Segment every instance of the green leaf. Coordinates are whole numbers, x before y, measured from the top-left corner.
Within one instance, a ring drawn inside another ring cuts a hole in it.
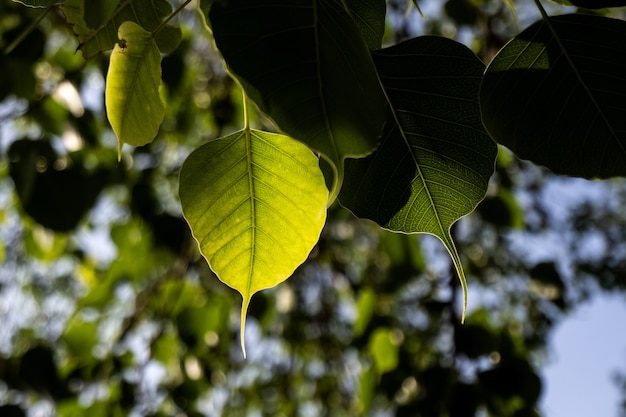
[[[55,5],[64,3],[65,0],[13,0],[14,2],[23,4],[23,5],[34,8],[46,8]]]
[[[110,17],[110,19],[105,19],[99,27],[93,28],[87,23],[87,19],[91,20],[85,4],[85,0],[67,0],[62,8],[68,22],[72,27],[80,43],[79,48],[83,53],[85,59],[91,58],[99,53],[112,49],[118,40],[117,35],[119,27],[124,22],[129,21],[134,22],[149,32],[154,31],[162,22],[164,17],[168,16],[172,11],[171,5],[165,0],[138,0],[126,1],[120,4]],[[154,36],[160,52],[167,53],[173,50],[183,36],[179,28],[172,26],[167,26]]]
[[[281,0],[267,4],[252,0],[235,0],[225,3],[215,2],[208,6],[201,1],[201,10],[208,13],[207,20],[211,26],[216,44],[231,71],[239,80],[250,98],[290,136],[303,142],[323,155],[331,164],[335,174],[332,200],[343,178],[343,160],[348,157],[358,157],[370,154],[377,145],[384,122],[385,101],[368,48],[355,22],[339,0]]]
[[[386,19],[386,1],[382,0],[348,0],[347,2],[355,22],[361,31],[362,35],[366,42],[368,47],[373,50],[381,48],[384,35]]]
[[[245,317],[251,297],[258,291],[275,286],[289,277],[306,258],[318,240],[325,222],[328,193],[315,155],[304,145],[284,135],[246,129],[208,143],[195,150],[184,163],[180,175],[180,197],[184,214],[203,255],[219,279],[242,294],[241,341],[245,357],[244,331]]]
[[[88,27],[96,29],[103,25],[110,20],[116,8],[120,2],[120,0],[100,0],[98,1],[93,1],[89,3],[89,7],[85,8],[84,19]]]
[[[372,357],[376,369],[380,375],[393,370],[397,368],[399,360],[399,340],[392,330],[382,327],[378,327],[372,334],[369,341],[368,348],[369,352]]]
[[[509,42],[493,60],[486,71],[480,93],[482,117],[486,127],[493,138],[510,149],[520,157],[548,167],[557,173],[588,178],[626,175],[626,64],[626,22],[602,17],[586,15],[565,15],[538,21]]]
[[[119,29],[119,42],[116,46],[111,56],[109,70],[107,75],[105,97],[107,116],[118,139],[120,155],[123,142],[135,146],[141,146],[151,142],[157,134],[165,113],[165,103],[160,93],[161,81],[161,56],[151,33],[146,31],[132,21],[122,23]]]
[[[483,65],[471,51],[459,43],[441,37],[420,37],[374,53],[375,62],[391,103],[390,114],[379,149],[367,158],[347,161],[345,182],[340,195],[340,202],[358,216],[374,220],[382,227],[393,231],[409,233],[429,233],[439,238],[451,255],[464,291],[464,307],[466,303],[466,282],[461,262],[450,233],[450,228],[458,219],[474,210],[485,194],[488,181],[493,172],[497,148],[482,127],[477,99]]]

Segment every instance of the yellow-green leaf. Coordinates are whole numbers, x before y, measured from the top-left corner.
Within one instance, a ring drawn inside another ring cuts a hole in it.
[[[105,97],[107,115],[118,140],[120,154],[122,145],[126,143],[135,146],[141,146],[151,142],[157,134],[165,112],[165,105],[160,93],[161,81],[161,56],[151,33],[146,31],[134,22],[127,21],[120,25],[118,33],[119,39],[111,56],[109,70],[107,75]]]
[[[316,157],[305,145],[284,135],[245,129],[228,136],[208,143],[193,151],[183,165],[180,175],[180,196],[183,212],[204,257],[221,281],[240,292],[243,298],[241,324],[241,343],[245,357],[244,329],[246,312],[252,295],[261,290],[272,287],[288,278],[306,258],[318,239],[325,222],[328,191]]]

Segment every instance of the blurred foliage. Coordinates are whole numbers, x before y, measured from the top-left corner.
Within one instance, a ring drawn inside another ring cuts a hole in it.
[[[453,229],[470,281],[469,313],[465,325],[460,325],[460,291],[449,259],[433,238],[388,233],[334,205],[321,238],[309,258],[289,281],[252,298],[247,329],[248,359],[242,360],[238,342],[240,299],[217,280],[201,257],[182,217],[177,198],[178,171],[189,152],[203,142],[238,129],[242,111],[239,92],[224,70],[192,7],[181,13],[182,38],[180,46],[162,60],[168,107],[157,142],[126,152],[119,165],[116,160],[116,142],[103,113],[103,82],[108,59],[105,53],[85,62],[75,51],[78,45],[55,7],[7,54],[8,48],[46,11],[3,0],[0,5],[0,320],[0,415],[131,416],[537,416],[542,386],[539,367],[546,362],[548,337],[558,322],[598,289],[622,293],[626,288],[626,189],[623,179],[599,182],[561,178],[515,158],[502,147],[486,200]],[[508,40],[517,22],[503,1],[452,0],[432,3],[435,9],[420,1],[426,19],[421,20],[405,1],[390,1],[386,42],[393,43],[413,33],[431,33],[462,39],[485,61]],[[254,124],[270,128],[271,122],[254,115]]]

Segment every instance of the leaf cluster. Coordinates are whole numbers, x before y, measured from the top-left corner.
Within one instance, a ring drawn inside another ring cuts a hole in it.
[[[537,1],[542,17],[501,46],[492,58],[443,36],[421,36],[389,43],[385,36],[386,15],[392,8],[383,1],[286,0],[267,3],[249,0],[201,1],[197,3],[203,32],[213,40],[229,74],[243,91],[243,127],[189,150],[180,170],[179,195],[182,211],[201,252],[218,278],[242,294],[241,337],[243,342],[245,314],[255,293],[284,281],[311,255],[323,232],[328,208],[338,203],[360,218],[373,220],[380,228],[404,234],[426,233],[438,237],[449,254],[463,291],[463,321],[467,300],[466,273],[452,235],[452,225],[481,205],[484,214],[507,197],[487,195],[489,182],[493,177],[499,143],[519,156],[561,174],[593,179],[626,175],[626,131],[623,98],[626,94],[624,46],[626,28],[624,21],[588,11],[549,17]],[[168,1],[103,1],[93,8],[83,0],[61,2],[23,1],[27,5],[60,12],[76,37],[84,59],[102,60],[102,52],[112,50],[108,63],[105,98],[107,116],[118,141],[118,156],[122,157],[122,145],[147,146],[160,134],[175,142],[175,127],[191,122],[182,101],[180,114],[169,120],[165,110],[176,100],[170,93],[183,81],[166,70],[185,65],[177,54],[189,46],[180,28],[168,24],[187,3],[173,11]],[[82,171],[83,161],[94,161],[88,149],[71,156],[69,168],[49,169],[69,161],[49,144],[25,139],[12,144],[10,173],[25,211],[46,227],[61,231],[72,230],[106,185],[117,183],[124,174],[114,167]],[[368,333],[367,345],[372,357],[372,371],[363,373],[362,388],[397,368],[398,335],[389,325]],[[48,218],[42,207],[45,190],[71,178],[69,193],[82,196],[66,218]],[[0,65],[12,77],[37,61],[36,28],[20,42],[5,49],[17,59]],[[215,122],[222,129],[234,119],[231,90],[211,90]],[[501,364],[525,376],[530,404],[536,400],[535,373],[512,354]],[[91,323],[77,322],[67,336],[69,346],[89,345],[80,339],[96,332]],[[181,231],[180,224],[163,213],[143,212],[148,220]],[[175,305],[181,323],[210,313],[195,310]],[[481,383],[504,390],[497,370],[481,374]],[[476,357],[510,343],[506,335],[487,335],[497,346],[482,347]],[[114,292],[114,284],[105,291],[101,287],[85,302],[99,304]],[[141,206],[142,178],[136,180],[135,209],[153,205],[154,195],[142,195],[151,203]],[[493,410],[509,408],[507,391],[498,399],[483,399]],[[470,326],[455,333],[462,345],[482,331]],[[472,19],[480,19],[480,9],[470,1],[462,4],[474,11]],[[367,292],[358,297],[359,308],[368,309]],[[622,1],[603,2],[600,7],[624,6]],[[208,326],[206,330],[226,337],[222,328]],[[257,112],[260,129],[250,127]],[[116,282],[115,269],[104,281]],[[501,223],[514,224],[514,213]],[[458,390],[475,388],[459,383]],[[434,379],[441,369],[433,365]],[[172,245],[171,235],[162,240]]]

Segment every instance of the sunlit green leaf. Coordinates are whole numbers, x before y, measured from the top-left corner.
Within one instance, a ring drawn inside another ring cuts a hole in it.
[[[107,115],[118,140],[120,154],[122,145],[126,143],[136,146],[140,146],[152,142],[158,132],[165,113],[165,104],[160,92],[161,82],[161,55],[151,34],[136,24],[130,21],[122,24],[119,29],[119,42],[112,53],[106,83],[106,103]]]
[[[624,48],[626,41],[626,22],[602,17],[586,15],[565,15],[538,21],[509,42],[492,61],[486,72],[480,93],[482,116],[486,127],[494,139],[509,148],[520,157],[545,166],[558,173],[589,178],[626,175],[626,54]]]
[[[229,68],[240,81],[249,97],[270,117],[274,120],[282,131],[320,152],[332,165],[335,171],[335,182],[333,190],[337,190],[342,178],[344,157],[369,155],[377,145],[384,121],[385,102],[368,48],[350,13],[344,9],[342,3],[334,0],[281,0],[267,4],[252,0],[237,0],[225,3],[217,2],[201,8],[206,12],[217,45]]]
[[[375,62],[392,106],[380,148],[367,158],[346,161],[346,178],[340,197],[341,203],[360,217],[372,219],[386,229],[408,233],[428,233],[440,238],[451,255],[465,293],[466,285],[461,262],[450,234],[450,228],[461,217],[471,212],[484,197],[489,179],[493,172],[497,148],[482,126],[477,100],[483,65],[469,49],[456,42],[441,37],[421,37],[374,53]]]
[[[243,298],[242,313],[242,346],[245,356],[244,333],[245,314],[251,298],[256,292],[274,286],[288,278],[306,258],[318,239],[325,222],[328,193],[315,155],[304,145],[286,136],[253,130],[245,129],[228,136],[208,143],[192,152],[183,165],[180,176],[180,197],[184,214],[200,247],[211,268],[223,282],[240,292]]]
[[[68,22],[72,27],[80,43],[79,48],[86,59],[92,57],[101,52],[112,49],[118,40],[118,28],[124,22],[129,21],[134,22],[147,31],[152,32],[162,23],[163,18],[169,15],[172,11],[171,5],[165,0],[135,0],[121,3],[108,20],[96,28],[92,28],[86,21],[89,7],[85,7],[85,0],[67,0],[62,8]],[[172,43],[177,43],[181,37],[180,28],[170,26],[160,32],[167,32],[168,36],[156,34],[155,38],[157,46],[161,52],[165,53],[173,50]]]

